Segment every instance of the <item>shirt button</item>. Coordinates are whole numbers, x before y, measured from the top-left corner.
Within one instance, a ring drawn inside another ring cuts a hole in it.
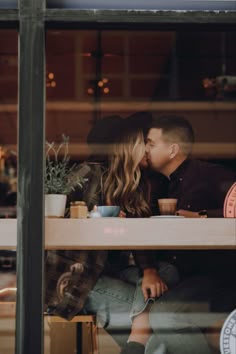
[[[187,205],[187,208],[190,209],[191,207],[191,205]]]
[[[183,178],[179,178],[179,181],[182,182],[183,180]]]

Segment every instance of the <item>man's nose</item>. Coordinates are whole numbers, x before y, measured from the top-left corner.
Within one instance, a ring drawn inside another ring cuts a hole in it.
[[[146,142],[145,149],[146,154],[150,153],[149,152],[149,147],[147,143]]]

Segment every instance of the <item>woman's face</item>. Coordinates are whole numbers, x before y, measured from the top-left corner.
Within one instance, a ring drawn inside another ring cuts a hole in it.
[[[146,153],[144,137],[142,132],[138,132],[140,133],[135,137],[135,142],[134,146],[135,156],[137,156],[133,159],[137,161],[140,168],[143,169],[147,168],[148,166],[147,154]]]

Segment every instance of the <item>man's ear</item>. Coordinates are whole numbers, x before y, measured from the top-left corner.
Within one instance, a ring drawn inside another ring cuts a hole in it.
[[[180,146],[176,143],[174,143],[170,145],[170,157],[171,159],[175,158],[177,154],[178,154],[180,150]]]

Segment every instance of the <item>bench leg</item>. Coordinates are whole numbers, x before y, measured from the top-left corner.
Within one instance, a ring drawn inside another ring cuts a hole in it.
[[[83,328],[82,323],[77,323],[76,326],[76,347],[77,349],[76,354],[84,354],[82,353],[83,349],[83,342],[82,344],[83,338]]]
[[[87,342],[88,351],[86,354],[98,354],[98,330],[96,324],[92,322],[86,322],[87,331],[88,335],[88,344]],[[77,347],[77,351],[76,354],[84,354],[83,351],[83,323],[77,323],[76,334]]]

